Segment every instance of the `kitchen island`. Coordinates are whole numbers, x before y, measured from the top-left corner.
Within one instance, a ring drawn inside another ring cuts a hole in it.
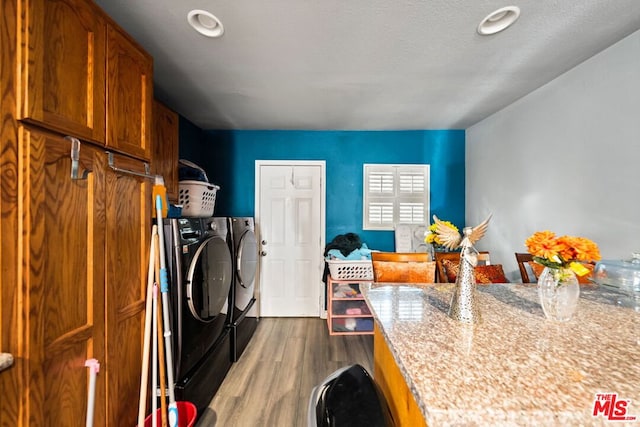
[[[395,369],[400,373],[428,426],[520,425],[543,426],[603,425],[613,418],[627,417],[618,425],[640,425],[640,347],[634,326],[634,311],[617,305],[619,294],[598,287],[582,288],[578,309],[573,319],[565,324],[547,321],[538,302],[536,285],[498,284],[478,287],[477,296],[481,313],[481,322],[473,325],[462,324],[448,317],[447,312],[454,284],[410,285],[369,283],[360,286],[374,316],[377,336],[374,346],[386,345],[396,365],[376,368],[374,375],[377,382],[387,383],[388,379],[377,377]],[[385,391],[392,408],[409,408],[412,402],[400,393]],[[379,359],[380,349],[374,347],[374,359]]]

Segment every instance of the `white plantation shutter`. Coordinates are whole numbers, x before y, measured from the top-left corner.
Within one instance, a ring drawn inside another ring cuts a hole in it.
[[[405,224],[421,224],[425,223],[424,203],[415,203],[399,202],[398,207],[398,223]]]
[[[406,173],[401,170],[398,171],[399,187],[399,194],[423,194],[425,190],[425,178],[424,173],[406,172]]]
[[[377,202],[372,202],[369,206],[369,221],[376,224],[386,224],[393,223],[393,203]]]
[[[428,196],[429,192],[429,165],[402,165],[364,164],[364,188],[363,195],[364,201],[363,228],[373,230],[393,230],[397,224],[427,224],[429,204]]]
[[[382,195],[384,194],[389,195],[393,195],[394,191],[394,176],[393,172],[376,171],[372,171],[369,176],[368,183],[369,181],[369,191],[373,194]]]

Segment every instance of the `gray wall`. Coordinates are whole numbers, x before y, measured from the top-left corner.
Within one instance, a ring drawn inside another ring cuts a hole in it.
[[[466,133],[466,222],[474,226],[492,212],[493,216],[487,236],[477,244],[478,249],[491,250],[493,263],[502,263],[511,279],[520,279],[513,252],[525,252],[524,241],[533,231],[549,229],[557,233],[589,237],[598,244],[604,259],[628,259],[632,251],[640,251],[640,30],[499,112],[469,128]]]

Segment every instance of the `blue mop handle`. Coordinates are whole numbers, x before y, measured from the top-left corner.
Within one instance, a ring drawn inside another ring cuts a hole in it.
[[[166,261],[163,256],[160,257],[160,277],[161,293],[165,293],[169,291],[168,276],[166,266]],[[162,214],[161,214],[163,206],[162,199],[160,195],[156,195],[156,202],[157,218],[160,223],[162,220]],[[160,251],[161,255],[163,255],[164,255],[164,249],[163,245],[164,243],[164,236],[159,233],[160,247],[161,245]],[[157,226],[160,227],[160,224]]]
[[[169,287],[166,266],[164,241],[164,237],[163,233],[158,233],[159,238],[160,266],[160,279],[162,299],[164,331],[165,345],[165,349],[171,349],[171,332],[168,326],[170,321],[168,310],[169,305],[168,296]],[[168,417],[170,427],[178,427],[178,421],[179,415],[173,385],[173,363],[171,351],[169,350],[166,355],[167,375],[169,394]],[[162,210],[163,204],[161,195],[156,195],[156,207],[158,226],[162,225]]]

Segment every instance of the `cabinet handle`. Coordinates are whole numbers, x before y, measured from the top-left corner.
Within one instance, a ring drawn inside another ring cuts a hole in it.
[[[65,136],[64,140],[65,139],[71,142],[71,154],[70,152],[71,160],[71,174],[70,176],[72,180],[82,180],[87,179],[88,174],[90,171],[85,169],[81,177],[78,176],[79,168],[79,159],[80,147],[81,143],[77,138],[70,136]]]
[[[115,166],[114,156],[113,153],[107,151],[108,157],[108,164],[111,169],[117,172],[133,175],[145,178],[154,180],[156,177],[156,175],[150,175],[150,169],[149,164],[145,162],[144,165],[145,169],[145,173],[138,172],[133,170],[123,169]]]

